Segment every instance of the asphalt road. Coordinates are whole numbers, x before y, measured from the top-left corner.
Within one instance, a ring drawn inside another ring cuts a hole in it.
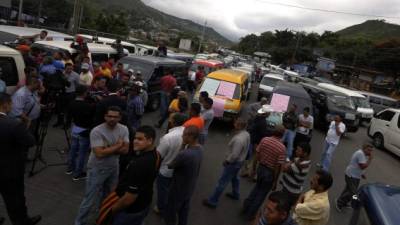
[[[254,183],[242,178],[240,187],[241,201],[234,201],[222,195],[218,209],[209,209],[201,205],[202,199],[207,197],[212,191],[220,175],[226,149],[231,136],[231,126],[220,122],[212,123],[208,140],[204,150],[204,159],[195,193],[192,200],[189,221],[189,225],[238,225],[249,224],[239,216],[242,201],[248,194]],[[31,215],[41,214],[43,218],[41,225],[72,225],[82,198],[85,186],[85,181],[72,182],[71,176],[65,174],[65,166],[50,166],[31,178],[26,178],[26,193],[28,209]],[[335,153],[331,169],[334,179],[334,184],[329,193],[331,203],[339,195],[344,186],[344,171],[351,156],[365,141],[370,141],[366,134],[366,128],[362,127],[357,133],[350,133],[342,139]],[[374,159],[366,174],[368,179],[361,182],[381,182],[400,186],[400,177],[397,173],[400,169],[400,158],[384,150],[374,150]],[[45,143],[44,157],[49,164],[55,164],[64,162],[66,157],[62,150],[65,149],[66,144],[63,131],[59,129],[49,128],[48,136]],[[315,131],[312,141],[312,159],[314,166],[319,160],[323,144],[324,134],[319,131]],[[351,213],[351,209],[343,213],[337,213],[331,204],[331,215],[329,225],[347,225]],[[159,216],[151,211],[144,224],[151,225],[164,224]],[[153,125],[159,114],[155,112],[145,115],[144,124]],[[6,215],[4,204],[0,199],[0,215]],[[251,98],[254,102],[255,93]],[[314,173],[315,165],[313,169],[310,174]],[[8,220],[4,225],[9,225]],[[227,191],[231,190],[229,185]]]

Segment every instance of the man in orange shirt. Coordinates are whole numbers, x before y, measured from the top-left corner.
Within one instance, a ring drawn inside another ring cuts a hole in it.
[[[204,121],[200,116],[201,109],[201,105],[198,103],[192,103],[190,109],[190,119],[184,123],[183,127],[196,126],[201,131],[203,130],[204,126]]]

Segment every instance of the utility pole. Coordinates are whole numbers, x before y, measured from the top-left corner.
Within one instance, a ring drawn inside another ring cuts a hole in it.
[[[72,20],[72,24],[71,29],[72,27],[72,32],[75,36],[78,32],[79,28],[78,29],[79,24],[80,8],[80,0],[75,0],[74,5],[73,16]]]
[[[292,64],[294,63],[295,59],[298,49],[299,45],[300,45],[301,35],[301,33],[300,35],[298,31],[296,35],[297,36],[297,40],[295,49],[292,56]]]
[[[18,24],[21,25],[22,25],[22,15],[23,11],[22,13],[23,7],[23,0],[19,0],[19,7],[18,20]]]
[[[42,0],[39,0],[38,13],[37,24],[40,24],[41,15],[42,11]]]
[[[207,21],[205,21],[205,23],[203,27],[201,38],[199,44],[198,52],[199,54],[201,50],[201,46],[204,39],[205,31],[207,25]]]
[[[84,9],[84,5],[82,4],[80,8],[80,14],[79,18],[78,31],[80,30],[82,20],[83,16]]]

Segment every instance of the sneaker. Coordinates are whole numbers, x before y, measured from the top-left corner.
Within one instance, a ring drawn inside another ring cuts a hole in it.
[[[208,199],[204,199],[202,202],[203,205],[209,208],[211,208],[215,209],[216,207],[216,205],[211,204]]]
[[[239,200],[239,197],[235,195],[234,194],[229,192],[230,193],[226,193],[225,196],[231,199],[235,200]]]
[[[87,174],[85,173],[81,173],[80,175],[76,176],[73,177],[73,181],[77,181],[82,180],[87,178]]]
[[[160,214],[160,211],[158,207],[156,206],[154,206],[153,210],[156,214]]]
[[[73,170],[67,170],[65,173],[65,174],[70,175],[73,173]]]
[[[335,207],[337,211],[341,213],[342,211],[342,206],[341,208],[338,204],[338,200],[336,197],[335,202]]]

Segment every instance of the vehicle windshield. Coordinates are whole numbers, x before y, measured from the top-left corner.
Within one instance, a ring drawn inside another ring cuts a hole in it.
[[[328,96],[328,100],[334,104],[338,107],[340,107],[352,109],[356,109],[356,108],[351,98],[346,96],[333,95],[329,95],[331,96]]]
[[[382,103],[383,105],[389,107],[396,108],[400,105],[399,104],[397,101],[382,99]]]
[[[351,97],[352,101],[353,101],[355,106],[358,108],[358,107],[363,108],[371,108],[369,103],[367,99],[366,98],[358,97],[353,97],[355,96]]]
[[[270,86],[271,87],[275,87],[280,80],[278,79],[273,78],[269,77],[264,77],[261,82],[262,85]]]
[[[241,94],[240,85],[233,83],[219,80],[210,78],[206,78],[202,84],[201,89],[200,87],[200,92],[204,91],[208,91],[209,96],[224,96],[228,98],[235,99],[239,99],[241,98]],[[226,82],[224,83],[228,85],[221,85],[222,82]]]

